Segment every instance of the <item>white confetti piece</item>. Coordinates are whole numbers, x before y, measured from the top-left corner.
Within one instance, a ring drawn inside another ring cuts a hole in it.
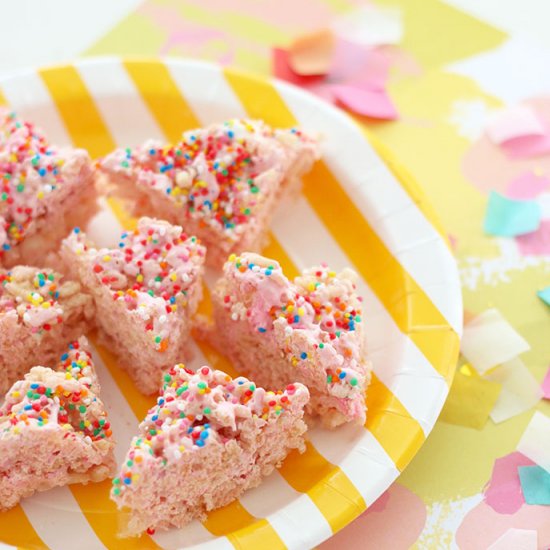
[[[550,418],[538,411],[536,411],[522,436],[517,446],[517,450],[529,458],[550,473]]]
[[[502,422],[520,414],[534,407],[543,396],[543,392],[537,381],[519,357],[507,362],[491,371],[483,377],[487,380],[501,384],[502,388],[498,398],[490,414],[491,419],[496,423]]]
[[[397,44],[401,42],[403,35],[403,28],[402,15],[400,10],[395,8],[384,8],[371,5],[367,5],[359,8],[351,10],[336,18],[332,26],[333,31],[346,40],[367,46],[373,46]]]
[[[476,317],[465,326],[461,346],[461,352],[473,367],[482,375],[490,369],[505,362],[515,358],[522,353],[531,349],[528,343],[504,318],[497,309],[489,309]]]

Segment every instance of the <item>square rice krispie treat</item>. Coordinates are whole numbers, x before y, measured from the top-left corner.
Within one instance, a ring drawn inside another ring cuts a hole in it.
[[[158,220],[143,218],[138,221],[137,230],[122,233],[118,247],[111,249],[94,247],[80,230],[76,229],[63,242],[61,255],[70,272],[76,275],[86,290],[93,298],[96,308],[96,323],[105,342],[117,355],[121,366],[125,368],[143,393],[152,394],[159,390],[163,371],[187,356],[187,347],[192,317],[202,296],[201,279],[206,250],[195,237],[188,237],[180,227]]]
[[[218,282],[212,296],[214,311],[214,326],[207,330],[208,337],[216,347],[230,358],[238,370],[264,387],[281,388],[295,380],[309,387],[311,398],[308,405],[308,413],[319,417],[325,426],[334,427],[349,421],[364,423],[366,418],[366,390],[370,380],[371,366],[366,357],[360,297],[356,293],[356,274],[348,268],[337,274],[325,265],[307,269],[293,281],[288,281],[277,262],[252,253],[245,253],[240,256],[232,256],[224,267],[224,275]]]
[[[33,366],[38,365],[53,366],[68,343],[83,334],[93,324],[94,308],[92,299],[86,294],[82,293],[80,283],[71,280],[49,269],[42,269],[25,266],[17,266],[8,271],[0,268],[0,395],[3,395],[14,382],[19,379]]]
[[[124,199],[135,216],[151,215],[181,226],[189,233],[198,236],[208,249],[208,265],[221,267],[231,252],[258,251],[263,245],[270,222],[282,194],[290,188],[297,189],[301,176],[309,170],[319,155],[318,142],[297,129],[273,129],[260,121],[231,120],[225,123],[185,132],[180,142],[174,145],[167,145],[151,140],[134,149],[120,149],[102,159],[100,168],[116,194]]]
[[[84,483],[101,481],[111,476],[115,467],[114,442],[104,406],[99,397],[99,387],[85,338],[70,345],[57,367],[57,371],[40,366],[32,368],[23,380],[16,382],[7,393],[0,411],[0,511],[13,507],[23,498],[37,492],[72,483]]]
[[[224,506],[240,496],[246,490],[256,486],[280,464],[292,449],[304,450],[304,434],[306,426],[302,419],[309,395],[307,388],[300,384],[291,384],[283,391],[266,391],[244,377],[232,378],[224,372],[202,367],[195,373],[178,364],[166,374],[163,392],[140,426],[138,435],[134,438],[118,477],[114,478],[111,496],[120,508],[130,508],[130,517],[126,534],[133,535],[173,526],[181,527],[194,519],[204,520],[208,511]]]
[[[49,255],[57,250],[61,241],[75,225],[84,226],[97,210],[97,200],[93,169],[88,153],[82,149],[60,148],[49,143],[45,136],[31,123],[18,119],[14,113],[4,108],[0,108],[0,266],[9,267],[19,264],[43,266],[49,263]]]

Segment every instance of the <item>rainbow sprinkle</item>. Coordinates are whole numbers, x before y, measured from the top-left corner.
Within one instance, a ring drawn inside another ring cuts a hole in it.
[[[92,441],[108,438],[112,435],[110,424],[107,420],[105,411],[98,415],[90,412],[90,406],[95,408],[98,401],[92,383],[81,383],[80,381],[96,380],[89,352],[79,350],[79,342],[75,342],[70,345],[68,352],[62,356],[57,373],[43,367],[34,367],[23,381],[16,382],[7,394],[5,401],[0,410],[0,435],[7,433],[19,435],[25,427],[34,426],[40,428],[57,423],[63,430],[80,432]],[[41,379],[41,374],[47,374],[48,383]]]
[[[2,211],[0,217],[0,259],[14,246],[23,240],[30,230],[34,220],[40,216],[44,216],[46,209],[45,203],[65,182],[64,172],[67,160],[59,150],[48,143],[46,139],[33,124],[18,119],[14,113],[5,109],[0,109],[0,205]],[[87,155],[83,150],[77,154],[88,159]]]
[[[278,285],[278,292],[267,292],[267,296],[282,296],[279,300],[274,302],[269,309],[265,320],[254,329],[261,334],[273,333],[275,323],[283,327],[285,335],[289,338],[296,331],[309,331],[315,342],[313,346],[321,354],[332,348],[345,359],[340,367],[327,367],[326,372],[326,383],[333,387],[345,384],[352,388],[359,386],[359,374],[363,369],[358,367],[362,360],[362,330],[355,334],[362,322],[361,297],[356,295],[356,287],[350,278],[340,276],[325,264],[307,270],[292,283],[284,276],[278,263],[260,256],[246,254],[238,256],[232,253],[224,269],[225,273],[238,279],[252,278],[260,293],[268,284]],[[296,353],[287,344],[283,350],[294,367],[308,361],[316,361],[316,357],[311,357],[306,349]],[[224,307],[229,310],[239,311],[241,307],[240,298],[231,293],[222,296]],[[258,315],[253,315],[254,302],[243,298],[247,305],[244,315],[232,314],[232,319],[236,321],[240,318],[257,319]]]
[[[150,409],[145,419],[140,425],[140,435],[134,439],[120,474],[113,481],[112,496],[119,496],[139,479],[140,472],[147,462],[154,461],[161,466],[180,460],[186,453],[199,451],[203,447],[214,444],[223,444],[232,439],[238,439],[242,423],[253,418],[257,425],[275,420],[291,406],[298,394],[305,405],[307,389],[300,384],[291,384],[283,391],[271,392],[257,387],[254,383],[243,377],[233,379],[224,372],[213,370],[205,366],[193,372],[180,363],[165,374],[163,389],[154,407]]]
[[[208,128],[185,132],[180,142],[173,146],[162,146],[154,142],[149,142],[140,148],[119,150],[105,158],[100,164],[104,169],[128,175],[137,170],[140,174],[136,183],[149,186],[168,196],[171,201],[185,208],[190,215],[200,218],[207,224],[230,234],[238,227],[248,223],[254,215],[255,207],[263,202],[262,193],[273,193],[283,179],[299,147],[307,146],[313,147],[314,141],[298,129],[284,130],[274,130],[261,122],[234,119]],[[271,170],[269,177],[264,176]]]
[[[124,303],[125,307],[141,319],[145,330],[151,334],[152,343],[157,351],[164,352],[168,348],[169,342],[170,322],[173,316],[188,306],[188,292],[200,277],[205,257],[205,249],[196,237],[188,237],[180,227],[142,217],[134,231],[124,232],[121,236],[118,247],[113,249],[96,249],[86,246],[85,237],[79,229],[75,229],[68,241],[78,255],[85,254],[90,266],[98,281],[110,289],[114,301]]]

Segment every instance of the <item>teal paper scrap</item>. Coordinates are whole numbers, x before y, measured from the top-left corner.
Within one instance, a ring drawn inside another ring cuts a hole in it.
[[[537,292],[538,297],[546,304],[550,307],[550,286],[549,286]]]
[[[541,210],[539,204],[533,200],[516,200],[510,199],[492,190],[489,196],[484,225],[485,232],[490,235],[506,237],[513,237],[534,232],[540,227],[541,219]]]
[[[543,468],[537,465],[532,466],[522,466],[518,467],[518,471],[523,494],[526,503],[532,505],[550,505],[550,474]]]

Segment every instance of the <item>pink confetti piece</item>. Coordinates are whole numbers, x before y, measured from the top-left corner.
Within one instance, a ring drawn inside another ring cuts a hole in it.
[[[550,132],[548,132],[543,135],[537,135],[520,137],[512,139],[500,145],[501,147],[506,154],[510,159],[521,159],[539,157],[550,153]]]
[[[491,141],[497,145],[501,145],[518,138],[538,136],[544,136],[546,132],[545,126],[532,108],[524,105],[517,105],[501,110],[493,115],[486,127],[486,132]]]
[[[490,546],[489,546],[487,550],[537,550],[538,546],[538,536],[537,531],[524,529],[510,528],[496,541]]]
[[[389,54],[381,48],[366,48],[358,44],[341,39],[337,39],[332,60],[328,73],[328,80],[333,83],[356,83],[360,82],[364,85],[372,89],[385,89],[388,78],[391,58]]]
[[[524,235],[520,235],[515,238],[522,255],[531,255],[542,256],[550,254],[550,220],[542,220],[537,231]]]
[[[339,103],[357,114],[383,120],[395,120],[398,116],[397,111],[391,99],[385,90],[378,90],[362,88],[351,85],[331,85],[330,88]]]
[[[518,470],[518,466],[531,466],[536,463],[517,451],[495,460],[493,467],[491,478],[484,491],[484,501],[499,514],[513,514],[518,511],[525,502],[523,497]]]
[[[550,366],[549,368],[541,385],[541,386],[543,393],[543,398],[547,400],[550,400]]]
[[[541,193],[550,187],[550,178],[543,175],[537,175],[531,171],[528,171],[521,174],[511,181],[506,190],[506,196],[512,199],[526,200],[536,198]]]
[[[272,53],[272,64],[273,72],[276,77],[301,87],[306,87],[323,82],[324,78],[323,76],[308,76],[300,75],[292,71],[289,62],[289,54],[286,50],[279,48],[273,48]]]

